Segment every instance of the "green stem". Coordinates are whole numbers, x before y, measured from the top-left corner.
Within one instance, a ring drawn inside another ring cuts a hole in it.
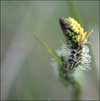
[[[72,92],[73,94],[72,100],[78,100],[79,101],[80,99],[81,91],[81,87],[79,82],[75,80],[74,79],[71,83],[73,90]]]
[[[70,15],[70,16],[74,18],[80,22],[80,24],[84,24],[83,23],[81,19],[76,7],[73,2],[75,0],[71,0],[67,1],[69,9]]]
[[[66,78],[65,78],[67,82],[67,84],[68,82],[70,86],[71,84],[72,90],[72,100],[74,100],[79,101],[81,96],[81,86],[79,82],[72,76],[69,75],[71,74],[67,74]]]

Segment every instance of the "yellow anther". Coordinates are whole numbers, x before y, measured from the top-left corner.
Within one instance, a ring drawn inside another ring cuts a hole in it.
[[[88,38],[91,34],[93,31],[93,30],[88,33],[84,31],[84,30],[78,22],[73,18],[70,17],[64,20],[65,24],[68,24],[70,28],[71,28],[74,33],[75,31],[74,35],[76,38],[76,40],[74,41],[76,41],[81,45],[86,43]],[[70,36],[73,34],[69,33],[69,37]],[[78,34],[78,35],[77,36],[77,34]],[[74,39],[73,38],[73,40],[74,40]]]

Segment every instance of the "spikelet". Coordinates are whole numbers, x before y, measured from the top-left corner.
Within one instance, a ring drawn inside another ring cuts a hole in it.
[[[89,33],[84,31],[84,30],[78,22],[73,18],[69,17],[70,18],[63,19],[63,21],[65,24],[65,25],[69,26],[72,31],[73,31],[74,35],[73,37],[72,35],[72,40],[75,42],[77,42],[79,46],[80,45],[85,44],[88,40],[88,38],[91,34],[93,31],[93,30],[90,32]],[[75,37],[77,39],[73,40]],[[70,34],[69,36],[71,36]],[[67,32],[66,31],[66,33],[67,33]],[[67,37],[68,37],[68,36],[67,35]]]
[[[72,51],[70,51],[70,56],[69,54],[68,59],[67,61],[63,59],[64,61],[64,67],[63,65],[64,69],[64,73],[66,74],[65,70],[66,71],[72,71],[77,67],[82,67],[82,69],[84,69],[83,67],[88,67],[87,64],[89,65],[90,61],[91,61],[89,53],[90,52],[86,51],[90,49],[85,45],[84,45],[88,40],[89,37],[93,31],[93,30],[89,32],[85,32],[84,30],[78,22],[74,19],[70,17],[68,18],[60,18],[60,24],[65,36],[67,43],[68,41],[71,47],[68,48]],[[66,56],[65,57],[63,56],[61,57],[65,58]],[[66,52],[68,52],[67,49]],[[85,53],[84,51],[85,49]]]

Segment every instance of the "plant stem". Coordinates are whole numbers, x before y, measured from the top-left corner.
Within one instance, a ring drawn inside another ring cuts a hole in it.
[[[70,14],[70,16],[71,16],[78,20],[80,23],[80,24],[84,24],[83,23],[80,17],[78,11],[77,13],[77,9],[73,2],[75,0],[70,0],[66,2],[70,5],[68,5]]]
[[[73,92],[72,96],[73,94],[72,100],[78,100],[79,101],[80,99],[81,91],[81,87],[80,83],[76,80],[74,78],[74,80],[70,82],[72,86],[73,89],[72,94]]]
[[[72,100],[78,100],[79,101],[81,96],[81,86],[79,82],[72,76],[69,75],[71,74],[67,74],[66,79],[65,77],[67,84],[68,82],[70,86],[71,84],[72,90]]]

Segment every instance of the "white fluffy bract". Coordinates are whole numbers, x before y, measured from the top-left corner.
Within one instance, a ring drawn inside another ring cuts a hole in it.
[[[89,49],[87,45],[83,45],[82,47],[81,60],[81,64],[78,65],[76,69],[81,70],[86,70],[86,71],[90,69],[91,57],[89,54]],[[64,43],[61,48],[56,50],[56,54],[57,53],[59,57],[62,57],[66,60],[64,61],[68,61],[68,59],[71,54],[71,52],[72,50],[68,48]],[[54,69],[57,75],[58,75],[58,74],[57,70],[58,72],[57,67],[58,67],[57,63],[53,58],[52,64],[54,68],[57,68],[55,69]]]

